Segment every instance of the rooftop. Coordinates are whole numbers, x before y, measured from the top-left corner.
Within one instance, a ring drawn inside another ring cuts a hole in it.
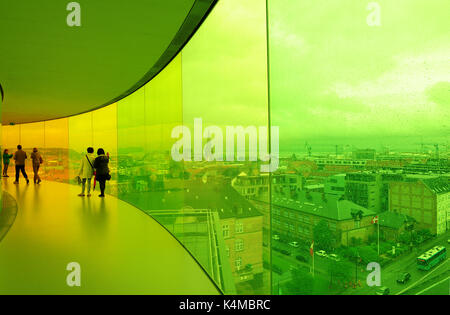
[[[434,178],[424,179],[422,180],[425,185],[430,189],[437,194],[442,194],[450,192],[450,184],[448,180],[446,178],[442,177],[436,177],[438,178]]]
[[[339,221],[353,219],[352,213],[361,211],[363,217],[368,216],[375,215],[375,212],[360,206],[350,201],[341,199],[339,196],[324,194],[317,192],[305,193],[307,192],[300,192],[298,197],[295,199],[288,198],[283,196],[276,196],[272,198],[272,204],[278,206],[296,210],[307,213],[335,220]]]
[[[202,180],[191,180],[184,182],[184,186],[176,189],[130,193],[128,198],[130,198],[141,208],[145,210],[177,210],[185,208],[202,209],[209,209],[217,211],[221,219],[236,217],[241,218],[253,217],[262,215],[249,201],[238,193],[231,185],[226,179],[221,181],[217,180],[210,182]]]
[[[409,221],[414,220],[413,218],[404,214],[388,211],[386,211],[379,214],[378,215],[379,222],[380,226],[396,229],[398,229],[402,227],[405,223],[405,221]]]

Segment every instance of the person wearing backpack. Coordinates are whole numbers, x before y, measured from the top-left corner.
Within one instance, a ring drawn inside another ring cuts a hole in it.
[[[42,156],[41,156],[37,148],[33,148],[33,151],[30,156],[32,160],[33,169],[34,175],[34,182],[35,184],[39,184],[41,181],[39,174],[38,175],[40,166],[43,162]]]
[[[102,198],[105,197],[105,193],[104,195],[106,185],[106,181],[111,179],[111,174],[110,176],[108,164],[109,162],[109,153],[105,155],[105,153],[104,149],[100,148],[99,148],[97,152],[97,156],[98,155],[95,159],[94,163],[94,167],[96,170],[96,180],[99,182],[100,186],[101,194],[98,196]]]
[[[91,195],[90,191],[91,189],[91,180],[94,175],[94,169],[93,164],[95,160],[94,150],[92,147],[88,147],[90,148],[87,148],[87,153],[82,159],[80,165],[79,176],[81,179],[82,191],[78,196],[82,197],[85,196],[86,184],[87,181],[87,196],[90,197]]]

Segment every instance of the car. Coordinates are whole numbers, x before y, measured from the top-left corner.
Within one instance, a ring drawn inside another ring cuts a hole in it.
[[[339,262],[341,260],[338,255],[334,254],[330,254],[329,256],[328,254],[328,258],[337,262]]]
[[[382,286],[383,287],[379,287],[376,291],[376,295],[389,295],[390,291],[390,289],[388,287]]]
[[[289,245],[293,247],[298,248],[300,246],[298,242],[292,241],[294,242],[290,242]]]
[[[315,254],[322,257],[327,257],[327,255],[325,251],[323,250],[318,250],[320,251],[316,251]]]
[[[275,240],[280,240],[280,239],[279,235],[276,234],[272,236],[272,239]]]
[[[396,283],[405,284],[411,277],[410,273],[406,272],[404,272],[400,274],[396,281],[398,282]]]

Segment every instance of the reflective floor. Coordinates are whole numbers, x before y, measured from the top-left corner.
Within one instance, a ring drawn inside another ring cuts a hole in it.
[[[43,182],[39,185],[21,183],[17,185],[12,184],[13,179],[3,179],[3,189],[10,193],[18,202],[18,215],[12,228],[0,244],[0,294],[28,293],[57,294],[218,294],[217,290],[195,261],[186,251],[170,234],[151,218],[134,207],[111,196],[101,199],[96,191],[92,197],[77,197],[80,187],[54,182]],[[70,262],[78,262],[81,267],[81,287],[68,287],[66,279],[70,272],[65,269]]]

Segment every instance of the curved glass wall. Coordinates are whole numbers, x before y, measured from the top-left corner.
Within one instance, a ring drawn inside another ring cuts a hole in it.
[[[110,167],[112,179],[107,185],[107,192],[143,210],[164,225],[190,252],[225,293],[262,294],[270,292],[269,272],[263,268],[265,259],[269,260],[268,243],[268,214],[261,211],[231,185],[238,175],[258,173],[258,161],[235,161],[234,147],[231,161],[226,161],[226,126],[268,126],[267,98],[265,3],[256,0],[246,1],[229,0],[220,2],[182,52],[156,77],[136,92],[112,105],[87,113],[57,120],[3,127],[3,145],[14,152],[18,143],[29,153],[35,146],[43,154],[44,162],[41,172],[42,178],[75,184],[80,165],[88,147],[103,148],[110,154]],[[188,152],[188,144],[184,161],[175,158],[172,147],[182,135],[174,131],[185,126],[192,152]],[[217,146],[209,151],[216,153],[216,161],[205,161],[207,154],[203,154],[204,146],[215,136],[206,131],[216,127]],[[193,127],[195,118],[202,120],[201,130]],[[31,163],[27,162],[27,173],[32,174]],[[241,37],[233,36],[240,31]]]

